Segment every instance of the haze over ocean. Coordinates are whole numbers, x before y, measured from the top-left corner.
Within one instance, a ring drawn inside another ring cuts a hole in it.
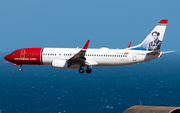
[[[77,113],[106,112],[111,113],[115,112],[122,113],[126,109],[131,106],[135,105],[139,105],[141,99],[142,105],[174,106],[180,106],[180,86],[179,82],[180,78],[180,64],[179,66],[180,58],[178,57],[180,53],[176,52],[174,53],[164,54],[161,58],[145,63],[134,65],[122,67],[92,67],[92,74],[80,74],[78,70],[60,69],[55,69],[50,66],[28,66],[24,65],[23,68],[24,70],[21,72],[18,71],[18,67],[4,60],[3,57],[8,53],[0,53],[0,69],[1,67],[0,76],[0,108],[2,111],[2,113],[33,113],[31,112],[37,113],[41,112],[48,113],[62,113],[66,112]]]

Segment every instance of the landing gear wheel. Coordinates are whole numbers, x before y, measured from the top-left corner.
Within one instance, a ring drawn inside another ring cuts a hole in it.
[[[20,71],[24,70],[22,69],[22,65],[20,65],[19,71]]]
[[[19,71],[22,71],[24,69],[20,68],[19,67]]]
[[[79,73],[84,73],[84,69],[82,68],[80,68],[79,71]]]
[[[93,71],[91,69],[87,68],[86,71],[86,73],[91,73]]]

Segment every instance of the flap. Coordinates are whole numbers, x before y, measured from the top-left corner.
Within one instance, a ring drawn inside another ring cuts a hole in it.
[[[98,65],[98,63],[92,60],[88,59],[86,59],[85,63],[86,65],[91,66]]]

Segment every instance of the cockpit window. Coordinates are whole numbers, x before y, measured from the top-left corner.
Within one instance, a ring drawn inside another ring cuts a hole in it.
[[[16,54],[16,52],[12,52],[11,54]]]

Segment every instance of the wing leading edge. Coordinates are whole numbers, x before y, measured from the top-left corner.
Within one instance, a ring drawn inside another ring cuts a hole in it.
[[[89,39],[84,46],[83,49],[82,49],[76,54],[69,59],[68,60],[68,61],[71,65],[76,64],[80,64],[78,65],[82,66],[86,64],[86,60],[85,55],[90,41]]]

